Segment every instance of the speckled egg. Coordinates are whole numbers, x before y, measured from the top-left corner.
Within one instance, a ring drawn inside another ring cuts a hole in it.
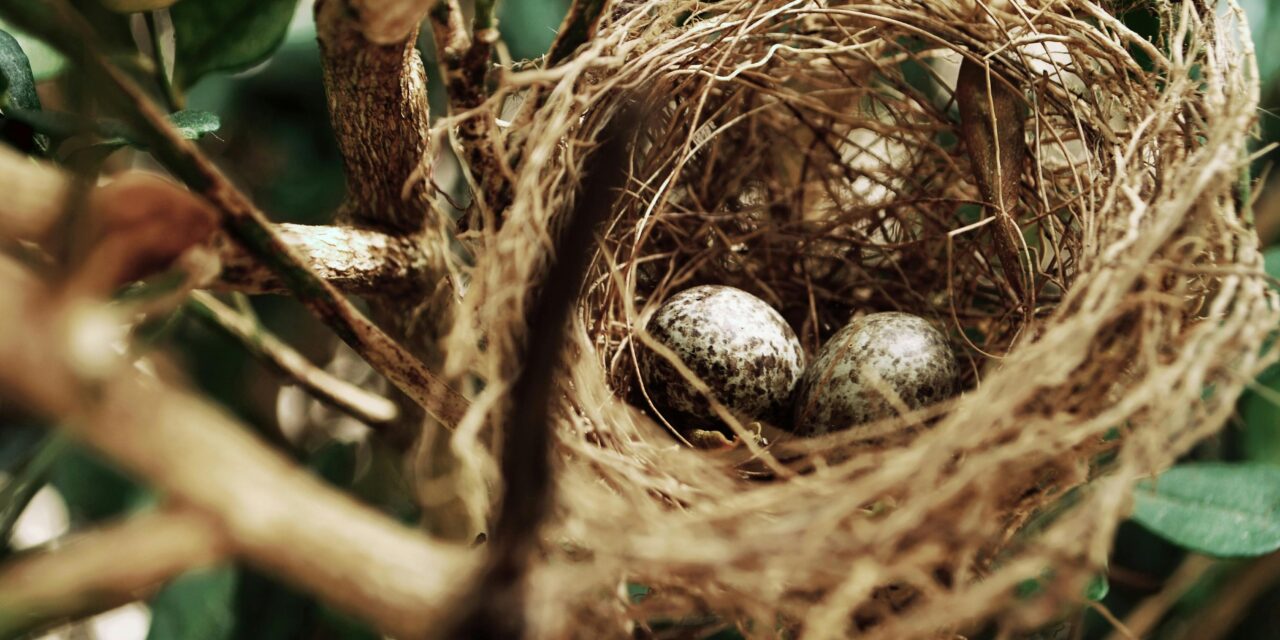
[[[762,300],[744,291],[726,286],[707,285],[688,289],[669,298],[654,314],[645,327],[655,339],[675,352],[682,362],[707,384],[720,402],[739,415],[751,419],[774,421],[786,418],[792,393],[804,370],[805,357],[799,340],[781,315]],[[706,399],[668,361],[649,349],[640,351],[640,369],[648,396],[668,419],[706,421],[689,427],[707,428],[719,422]]]
[[[853,321],[836,333],[823,347],[805,373],[797,389],[794,411],[794,431],[802,435],[818,435],[897,415],[893,405],[873,386],[871,372],[875,372],[910,409],[920,408],[947,398],[954,393],[958,380],[958,365],[947,338],[925,319],[906,313],[889,312],[871,314]]]

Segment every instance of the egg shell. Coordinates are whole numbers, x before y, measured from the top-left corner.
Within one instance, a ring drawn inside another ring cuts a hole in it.
[[[645,328],[652,337],[675,352],[682,362],[707,384],[720,402],[741,417],[775,422],[789,418],[789,404],[795,387],[804,371],[805,355],[796,334],[778,312],[756,296],[732,287],[715,285],[692,287],[671,297],[652,315]],[[719,426],[719,421],[707,400],[668,361],[650,349],[641,349],[640,368],[648,396],[668,419],[696,421],[700,424],[676,425],[703,428]]]
[[[959,369],[950,345],[945,336],[923,318],[900,312],[886,312],[867,315],[848,324],[829,339],[807,370],[796,391],[794,431],[802,435],[818,435],[897,415],[897,411],[871,381],[870,372],[874,371],[908,408],[917,409],[945,399],[955,392]]]

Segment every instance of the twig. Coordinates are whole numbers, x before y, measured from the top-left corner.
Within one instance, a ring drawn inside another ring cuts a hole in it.
[[[237,339],[256,356],[292,379],[321,401],[355,418],[375,427],[384,427],[394,422],[398,415],[398,408],[390,400],[346,382],[313,365],[301,354],[249,318],[235,311],[210,294],[198,291],[191,294],[190,306],[200,318]]]
[[[547,67],[554,66],[568,57],[581,45],[591,40],[595,33],[602,15],[605,2],[604,0],[574,0],[560,27],[547,55]]]
[[[140,372],[118,359],[114,368],[97,367],[91,379],[80,374],[65,345],[78,329],[75,318],[95,317],[81,313],[67,316],[30,276],[10,261],[0,262],[0,390],[36,414],[61,421],[67,431],[158,490],[208,515],[227,535],[239,556],[392,635],[414,638],[425,634],[442,620],[453,585],[471,571],[472,561],[463,548],[436,542],[333,489],[258,440],[249,428],[199,399]]]
[[[1015,213],[1020,182],[1027,156],[1022,98],[993,75],[988,68],[967,57],[961,63],[954,96],[960,111],[960,131],[971,160],[973,172],[984,199],[993,212],[995,223],[992,227],[996,248],[1007,280],[1018,296],[1027,319],[1032,317],[1034,310],[1034,291],[1028,261],[1024,256],[1022,236]]]
[[[1201,608],[1198,616],[1194,619],[1181,637],[1196,640],[1216,640],[1227,636],[1239,623],[1251,604],[1270,588],[1280,582],[1280,552],[1275,552],[1252,560],[1241,568],[1216,596],[1211,603]]]
[[[565,228],[552,249],[553,260],[530,315],[520,373],[513,382],[504,420],[501,467],[505,490],[490,540],[487,565],[473,590],[453,637],[482,638],[518,638],[524,635],[522,582],[526,566],[538,543],[538,532],[553,497],[554,481],[550,457],[552,439],[551,414],[560,397],[554,372],[561,359],[567,324],[573,303],[580,292],[590,258],[595,251],[595,232],[607,216],[627,176],[627,152],[636,124],[635,114],[623,112],[615,117],[602,134],[602,144],[590,158],[592,169],[582,180],[585,190],[576,201]]]
[[[1201,555],[1193,554],[1187,557],[1173,574],[1167,579],[1159,592],[1143,601],[1128,614],[1123,625],[1135,636],[1142,638],[1148,637],[1169,610],[1208,570],[1216,565],[1217,561]],[[1108,635],[1107,640],[1125,640],[1118,628]]]
[[[491,138],[496,123],[492,111],[481,108],[488,96],[486,83],[494,44],[498,38],[494,0],[481,0],[476,3],[473,32],[468,36],[462,24],[460,11],[455,0],[446,0],[438,3],[430,14],[438,60],[444,77],[451,114],[471,114],[460,122],[456,131],[458,153],[470,173],[475,208],[472,215],[460,222],[464,228],[477,226],[474,214],[477,210],[498,225],[502,214],[510,205],[513,196],[509,168],[503,166],[504,160]]]
[[[184,572],[214,564],[227,556],[228,546],[225,537],[208,517],[192,510],[165,510],[142,515],[78,535],[53,549],[25,553],[0,570],[0,637],[13,637],[65,621],[101,612],[144,597],[165,582]]]
[[[65,0],[51,0],[46,3],[6,3],[0,6],[0,12],[6,20],[44,38],[72,58],[86,63],[88,75],[103,83],[103,97],[122,114],[161,162],[195,191],[205,197],[222,215],[223,228],[279,276],[298,298],[379,372],[443,424],[454,426],[466,411],[467,401],[359,312],[338,290],[308,269],[288,245],[275,235],[264,215],[190,142],[181,137],[123,72],[108,60],[98,47],[93,30]]]

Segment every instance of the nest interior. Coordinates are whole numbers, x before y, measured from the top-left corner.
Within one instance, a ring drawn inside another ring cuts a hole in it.
[[[1243,17],[1235,7],[1196,2],[884,2],[621,0],[609,3],[595,39],[557,68],[508,73],[488,106],[493,135],[508,152],[516,195],[505,223],[470,239],[477,256],[459,323],[447,340],[448,370],[459,380],[469,371],[489,381],[452,444],[468,462],[475,511],[487,509],[482,487],[496,479],[484,417],[501,407],[516,361],[527,296],[545,268],[547,240],[562,224],[597,135],[636,99],[652,114],[636,137],[626,188],[609,217],[574,319],[556,414],[557,498],[526,606],[536,629],[546,637],[624,635],[666,619],[693,629],[731,623],[750,636],[909,638],[971,632],[991,620],[1012,629],[1051,619],[1104,562],[1133,481],[1157,471],[1224,424],[1245,381],[1270,358],[1259,347],[1278,318],[1247,211],[1247,139],[1256,119],[1255,70]],[[809,439],[791,438],[766,426],[736,423],[737,447],[709,452],[679,442],[683,430],[653,414],[636,387],[635,353],[649,343],[642,318],[669,294],[701,283],[731,284],[756,294],[783,313],[810,354],[855,314],[896,310],[922,315],[950,335],[962,364],[965,391],[947,403],[860,429]],[[964,57],[1022,99],[1027,157],[1016,184],[1017,253],[1026,282],[1011,277],[958,124],[954,77]],[[1159,36],[1143,39],[1115,16],[1137,9],[1158,17]],[[1054,577],[1035,600],[1015,600],[1013,589],[1050,569]]]

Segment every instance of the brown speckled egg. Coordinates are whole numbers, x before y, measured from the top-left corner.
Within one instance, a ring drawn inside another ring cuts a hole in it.
[[[801,381],[796,394],[793,431],[802,435],[818,435],[897,415],[893,406],[870,382],[869,372],[874,371],[899,397],[909,408],[916,409],[945,399],[954,393],[958,377],[958,365],[946,337],[924,319],[907,313],[889,312],[868,315],[851,322],[835,334],[821,349]]]
[[[774,421],[787,417],[791,395],[804,369],[805,357],[798,338],[780,314],[763,301],[747,292],[727,286],[706,285],[688,289],[669,298],[654,314],[647,324],[647,331],[659,342],[673,350],[683,363],[707,384],[721,403],[737,414],[746,418]],[[708,422],[683,426],[706,428],[719,422],[706,399],[666,360],[648,348],[640,351],[640,369],[647,392],[659,410],[670,419]]]

